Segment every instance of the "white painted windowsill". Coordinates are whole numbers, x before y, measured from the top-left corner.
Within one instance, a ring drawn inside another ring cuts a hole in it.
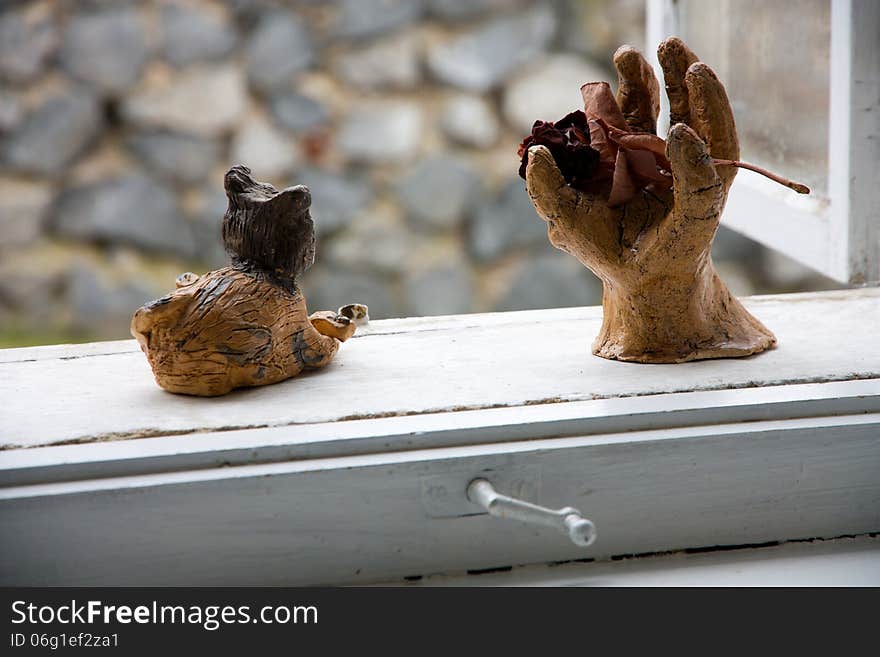
[[[448,573],[594,558],[596,562],[577,566],[599,574],[612,557],[691,549],[867,535],[880,530],[880,290],[869,289],[746,299],[748,308],[778,335],[778,348],[752,358],[667,365],[638,365],[594,358],[588,348],[601,323],[601,307],[377,321],[343,346],[336,360],[322,372],[212,400],[169,395],[155,385],[146,360],[133,341],[0,350],[0,446],[0,582],[7,584],[312,584],[385,582]],[[553,531],[488,517],[464,499],[464,488],[475,475],[489,477],[502,492],[526,491],[530,501],[553,507],[575,506],[596,523],[600,539],[585,551]],[[879,582],[876,541],[866,540],[867,571]],[[836,542],[825,541],[822,554],[831,568]]]

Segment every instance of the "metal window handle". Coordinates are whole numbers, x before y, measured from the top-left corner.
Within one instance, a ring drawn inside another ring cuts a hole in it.
[[[498,493],[488,480],[479,478],[470,482],[466,492],[468,500],[486,510],[492,516],[517,520],[528,523],[556,528],[566,534],[576,545],[586,547],[592,544],[596,538],[596,529],[591,521],[583,517],[577,509],[569,507],[554,510]]]

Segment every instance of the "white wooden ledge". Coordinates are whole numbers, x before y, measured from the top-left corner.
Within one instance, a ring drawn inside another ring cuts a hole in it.
[[[0,350],[0,445],[7,449],[240,429],[272,427],[504,407],[685,392],[880,378],[880,290],[867,290],[761,297],[746,300],[747,307],[778,335],[778,348],[746,359],[710,360],[674,365],[645,365],[605,360],[591,355],[589,347],[601,324],[601,307],[375,321],[370,328],[343,345],[336,360],[326,369],[271,386],[239,391],[217,399],[197,399],[165,393],[156,386],[146,359],[133,340]]]
[[[0,350],[0,584],[318,584],[386,581],[397,577],[673,550],[867,534],[880,529],[880,290],[869,289],[745,299],[748,308],[778,335],[778,348],[750,358],[647,366],[592,357],[588,346],[600,328],[600,307],[378,321],[343,346],[327,369],[278,384],[208,400],[171,395],[157,388],[144,356],[132,341]],[[481,516],[462,496],[470,478],[489,477],[504,492],[522,484],[531,501],[554,507],[575,505],[596,523],[600,539],[585,551],[554,532]]]

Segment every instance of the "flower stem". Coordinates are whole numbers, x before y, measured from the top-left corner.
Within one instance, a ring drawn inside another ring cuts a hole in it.
[[[800,194],[809,194],[810,190],[806,185],[786,179],[758,166],[740,161],[713,158],[713,163],[717,166],[733,166],[750,170],[765,176],[776,182],[785,186],[795,191]]]

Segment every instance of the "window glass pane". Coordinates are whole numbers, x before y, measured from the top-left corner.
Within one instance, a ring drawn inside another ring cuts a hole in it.
[[[816,193],[827,194],[829,110],[830,0],[801,0],[775,3],[764,0],[680,0],[681,35],[702,60],[711,66],[725,84],[735,112],[744,160],[761,164],[785,176],[808,184]]]

